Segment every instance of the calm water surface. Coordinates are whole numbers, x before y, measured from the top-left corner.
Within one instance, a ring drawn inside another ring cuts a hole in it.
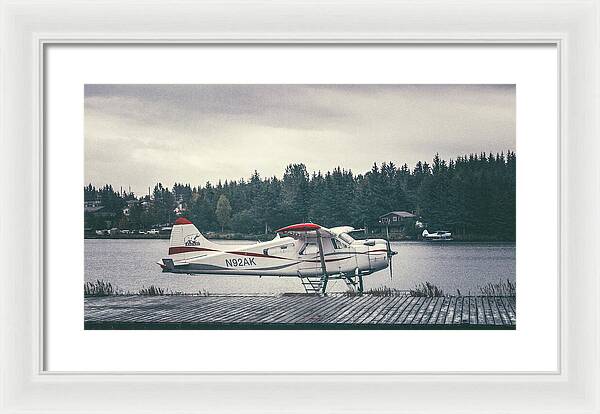
[[[127,291],[136,292],[143,287],[152,285],[181,292],[194,293],[205,290],[211,293],[276,293],[304,291],[299,278],[249,277],[198,275],[194,276],[163,273],[156,263],[166,256],[169,240],[123,240],[89,239],[85,241],[85,281],[101,279]],[[445,293],[455,293],[458,288],[462,294],[479,292],[478,287],[508,279],[515,283],[515,243],[460,243],[392,242],[392,249],[399,253],[393,259],[393,278],[390,279],[389,268],[364,277],[365,290],[384,286],[400,289],[409,289],[420,283],[428,281],[443,289]],[[347,291],[344,281],[331,281],[327,291]],[[250,242],[230,241],[216,241],[223,244],[242,244]]]

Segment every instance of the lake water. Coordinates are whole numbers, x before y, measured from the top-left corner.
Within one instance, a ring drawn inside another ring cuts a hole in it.
[[[298,278],[217,276],[205,275],[194,276],[164,273],[156,263],[166,256],[169,240],[132,240],[86,239],[85,244],[85,281],[103,280],[125,291],[137,292],[141,288],[153,285],[167,289],[189,293],[207,291],[212,294],[223,293],[262,293],[305,292]],[[458,288],[462,294],[479,293],[479,286],[509,280],[515,283],[515,243],[462,243],[392,242],[392,249],[399,253],[393,257],[393,278],[390,279],[389,268],[364,277],[365,290],[384,286],[400,289],[410,289],[423,282],[430,282],[443,289],[445,293],[455,294]],[[342,292],[348,290],[344,281],[330,281],[327,291]],[[242,244],[250,242],[230,241],[215,241],[224,244]]]

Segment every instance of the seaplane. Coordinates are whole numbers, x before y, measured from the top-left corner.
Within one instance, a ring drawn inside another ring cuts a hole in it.
[[[451,241],[453,240],[451,232],[445,231],[444,230],[433,232],[435,233],[430,233],[425,229],[422,233],[423,240],[430,241]]]
[[[361,293],[364,288],[363,277],[389,267],[392,278],[392,257],[398,252],[392,251],[389,240],[381,239],[356,240],[349,234],[356,230],[349,226],[328,228],[312,223],[295,224],[278,229],[275,238],[269,241],[248,245],[226,245],[214,243],[205,238],[191,221],[182,217],[176,220],[171,232],[168,254],[159,264],[163,272],[194,275],[299,277],[306,292],[325,295],[328,281],[338,279],[344,280],[349,286]]]

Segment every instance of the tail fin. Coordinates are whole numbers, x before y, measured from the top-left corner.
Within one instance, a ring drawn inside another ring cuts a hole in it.
[[[176,220],[176,221],[172,229],[169,247],[169,256],[179,254],[191,253],[199,251],[211,251],[215,250],[215,244],[208,241],[200,232],[192,222],[185,218],[181,217]]]

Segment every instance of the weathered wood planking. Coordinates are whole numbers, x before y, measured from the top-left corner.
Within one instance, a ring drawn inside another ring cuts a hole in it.
[[[514,297],[465,296],[443,297],[378,296],[366,295],[353,297],[304,295],[258,296],[117,296],[85,298],[84,320],[86,329],[212,329],[216,328],[251,329],[322,329],[335,328],[349,329],[364,328],[387,329],[516,329],[516,309]]]

